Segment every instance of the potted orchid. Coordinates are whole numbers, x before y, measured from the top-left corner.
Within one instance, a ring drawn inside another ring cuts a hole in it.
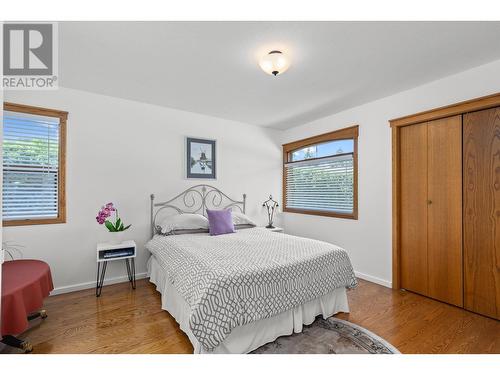
[[[123,239],[123,232],[132,226],[130,225],[125,226],[123,222],[118,215],[118,211],[111,202],[101,207],[101,208],[96,217],[96,220],[100,225],[104,224],[108,231],[113,234],[111,242],[115,244],[121,243]],[[114,213],[114,220],[108,220]]]

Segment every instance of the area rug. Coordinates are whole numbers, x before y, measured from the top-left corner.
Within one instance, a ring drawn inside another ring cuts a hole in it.
[[[400,352],[393,346],[383,339],[371,332],[348,321],[332,318],[325,320],[321,318],[317,318],[311,325],[303,327],[302,333],[295,333],[289,336],[280,337],[273,342],[267,344],[253,351],[251,354],[399,354]]]

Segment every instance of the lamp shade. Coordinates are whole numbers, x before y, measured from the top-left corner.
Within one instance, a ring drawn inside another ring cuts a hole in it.
[[[270,52],[262,57],[259,63],[263,71],[271,75],[276,76],[285,72],[290,66],[290,62],[287,56],[283,52],[275,50]]]

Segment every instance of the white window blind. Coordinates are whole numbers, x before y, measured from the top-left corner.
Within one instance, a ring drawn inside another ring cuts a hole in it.
[[[354,207],[354,193],[353,188],[354,170],[353,153],[337,155],[323,158],[286,163],[286,207],[293,209],[324,211],[345,214],[352,214]]]
[[[8,111],[4,111],[3,136],[3,220],[43,219],[58,218],[59,154],[59,145],[60,129],[59,118],[34,115]]]

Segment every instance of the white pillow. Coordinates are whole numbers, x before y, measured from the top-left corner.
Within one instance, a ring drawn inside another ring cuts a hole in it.
[[[197,230],[201,229],[208,230],[208,219],[200,214],[177,214],[179,215],[174,215],[164,218],[160,225],[162,234],[170,234],[176,231]]]
[[[257,225],[254,221],[244,214],[240,212],[238,212],[232,211],[233,224],[236,226],[240,225],[244,225],[257,226]]]

